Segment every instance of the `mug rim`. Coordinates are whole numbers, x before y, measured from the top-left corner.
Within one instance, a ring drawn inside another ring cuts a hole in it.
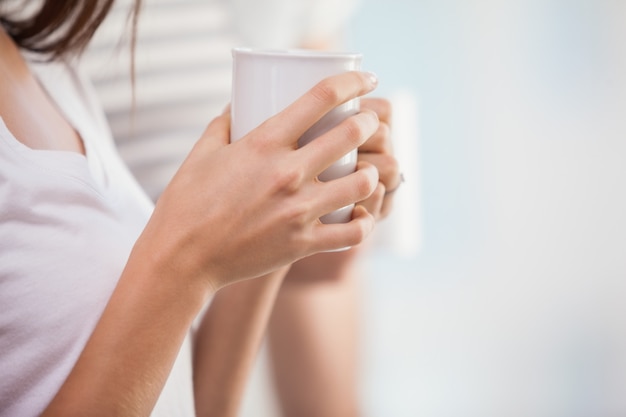
[[[245,55],[263,57],[300,58],[321,58],[334,59],[338,58],[347,59],[358,59],[364,56],[360,53],[345,51],[325,51],[310,49],[299,48],[281,49],[272,49],[243,47],[236,47],[231,50],[233,55]]]

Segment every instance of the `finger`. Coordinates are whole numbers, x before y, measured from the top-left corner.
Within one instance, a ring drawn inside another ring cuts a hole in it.
[[[271,132],[273,136],[284,138],[290,145],[295,147],[298,139],[316,122],[332,109],[350,100],[363,95],[373,90],[377,85],[377,78],[371,73],[352,71],[326,78],[317,84],[302,96],[277,115],[271,118],[261,125],[261,128]]]
[[[354,173],[338,179],[322,183],[318,183],[318,188],[315,192],[316,199],[314,201],[316,211],[320,216],[349,205],[367,199],[374,191],[378,183],[378,172],[374,166],[365,162],[357,164],[357,169]],[[320,195],[325,195],[324,199],[317,197]]]
[[[378,124],[378,120],[376,114],[370,111],[365,111],[352,116],[348,118],[332,129],[301,148],[297,150],[298,156],[301,164],[310,176],[317,176],[328,167],[362,144],[377,130]]]
[[[391,103],[387,100],[382,98],[372,97],[362,97],[360,103],[360,109],[368,109],[376,112],[380,120],[385,123],[391,124],[392,118],[392,107]]]
[[[372,231],[375,225],[375,221],[372,215],[368,213],[364,207],[356,205],[352,214],[352,218],[350,222],[341,224],[319,224],[315,226],[313,242],[313,248],[316,252],[334,250],[355,246],[362,242]]]
[[[211,121],[203,133],[198,143],[199,146],[202,146],[205,151],[211,151],[227,145],[230,141],[230,124],[231,120],[229,108],[226,108],[222,114]]]
[[[359,152],[368,152],[387,153],[391,154],[393,151],[390,128],[388,124],[380,121],[377,131],[359,148]]]
[[[399,173],[395,181],[394,180],[394,185],[391,186],[386,189],[386,196],[389,196],[395,193],[401,185],[405,180],[403,173]]]
[[[364,207],[375,219],[381,218],[381,211],[385,197],[385,188],[383,184],[379,182],[375,190],[370,197],[357,204]]]
[[[397,160],[391,154],[373,153],[359,153],[359,161],[367,162],[375,166],[379,173],[379,181],[384,185],[387,190],[392,190],[401,184],[401,177]]]
[[[376,220],[380,220],[386,218],[390,213],[393,207],[394,198],[393,194],[386,194],[383,199],[383,203],[380,209],[379,216]]]

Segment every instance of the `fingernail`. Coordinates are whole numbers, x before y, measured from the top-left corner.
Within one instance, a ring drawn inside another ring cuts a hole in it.
[[[373,72],[366,72],[367,75],[370,82],[373,87],[377,85],[378,83],[378,76]]]

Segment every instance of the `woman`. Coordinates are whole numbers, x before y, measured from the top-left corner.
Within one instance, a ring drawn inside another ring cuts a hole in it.
[[[3,5],[0,38],[0,240],[0,366],[5,374],[0,383],[0,416],[61,415],[194,415],[189,327],[209,296],[229,283],[270,273],[311,253],[359,244],[373,227],[373,217],[365,208],[380,208],[383,193],[375,166],[361,161],[355,174],[333,182],[319,183],[315,176],[347,151],[362,144],[379,129],[377,114],[364,110],[306,148],[296,149],[297,137],[334,106],[375,89],[376,79],[367,73],[348,73],[325,80],[284,111],[233,145],[228,145],[229,112],[212,121],[153,209],[118,158],[89,87],[68,63],[71,54],[82,50],[112,4],[111,0],[77,2],[48,0],[29,17],[14,17]],[[317,220],[323,213],[375,196],[355,208],[352,222],[342,225],[322,225]],[[41,58],[52,58],[54,62],[41,62]]]

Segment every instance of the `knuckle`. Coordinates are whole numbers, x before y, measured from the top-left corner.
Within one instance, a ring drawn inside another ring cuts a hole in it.
[[[290,236],[288,243],[290,247],[294,250],[299,257],[304,256],[309,253],[311,249],[315,243],[315,238],[311,228],[306,226],[308,226],[308,220],[306,225],[304,223],[302,217],[299,217],[300,223],[297,222],[293,225],[294,229]]]
[[[382,161],[380,169],[379,167],[380,177],[385,180],[381,181],[387,185],[391,181],[399,176],[399,165],[397,159],[391,155],[387,154],[382,156]]]
[[[325,79],[318,83],[311,91],[312,96],[321,103],[326,104],[334,104],[339,102],[340,100],[339,94],[334,85],[329,79]]]
[[[380,138],[381,144],[384,145],[380,148],[385,149],[389,148],[389,146],[387,146],[391,140],[391,129],[390,125],[386,122],[380,122],[377,133]]]
[[[379,183],[376,187],[375,191],[374,192],[371,197],[372,198],[378,202],[382,202],[384,198],[386,190],[385,186],[383,184]]]
[[[246,143],[250,146],[253,151],[260,154],[265,152],[272,147],[273,141],[273,136],[267,133],[270,131],[266,127],[266,121],[264,123],[244,137],[246,139]]]
[[[357,199],[364,199],[368,197],[372,194],[375,189],[376,185],[370,176],[366,175],[358,175],[356,181],[355,186],[355,190],[357,194]]]
[[[364,133],[364,128],[360,122],[356,117],[351,117],[344,122],[343,127],[343,131],[344,135],[350,142],[355,147],[361,144]]]
[[[289,224],[294,233],[295,239],[300,239],[302,234],[307,230],[311,222],[313,207],[312,201],[306,201],[300,200],[300,201],[285,205],[283,212],[284,221]]]
[[[274,176],[273,184],[277,192],[281,192],[285,193],[289,195],[294,194],[299,190],[303,182],[303,172],[298,169],[280,169]]]
[[[306,206],[302,205],[298,205],[287,211],[286,214],[287,219],[292,226],[296,231],[302,231],[305,227],[308,222],[308,217],[309,211]],[[296,234],[300,236],[300,233]]]
[[[368,229],[364,222],[358,222],[352,230],[348,238],[350,246],[356,245],[360,243],[367,237],[368,233]]]
[[[381,98],[379,98],[377,103],[378,109],[378,113],[380,118],[387,121],[388,122],[390,122],[392,113],[393,113],[393,106],[389,100]]]
[[[314,234],[311,229],[307,229],[307,230],[299,234],[294,242],[295,247],[300,248],[300,253],[304,255],[308,251],[314,246],[315,242]]]

